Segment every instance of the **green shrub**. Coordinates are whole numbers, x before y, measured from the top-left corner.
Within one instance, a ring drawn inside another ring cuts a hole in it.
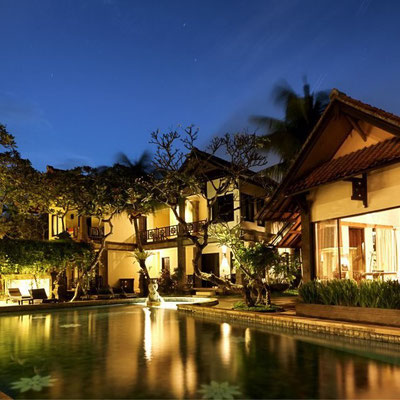
[[[400,283],[396,281],[363,281],[359,284],[352,280],[344,279],[342,280],[333,280],[324,282],[314,281],[307,282],[300,287],[299,294],[302,299],[305,303],[314,304],[334,305],[376,308],[381,308],[400,309]]]
[[[323,304],[320,295],[321,290],[319,288],[320,282],[314,280],[306,283],[302,285],[299,289],[299,295],[303,300],[305,303],[314,304]]]

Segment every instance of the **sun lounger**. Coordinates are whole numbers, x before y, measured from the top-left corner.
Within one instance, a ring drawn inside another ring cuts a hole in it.
[[[52,303],[57,302],[57,299],[49,299],[44,288],[39,288],[37,289],[33,289],[29,290],[30,293],[33,300],[32,302],[33,304],[34,300],[41,300],[42,303]]]
[[[33,298],[30,296],[23,296],[21,293],[19,288],[8,288],[8,298],[6,299],[6,303],[8,303],[8,301],[17,302],[18,302],[19,305],[22,305],[24,301],[28,301],[29,304],[33,304]]]

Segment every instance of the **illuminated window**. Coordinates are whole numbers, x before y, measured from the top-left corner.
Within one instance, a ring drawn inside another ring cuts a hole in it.
[[[330,220],[316,223],[316,256],[317,278],[322,279],[328,279],[339,278],[339,265],[338,261],[339,257],[338,240],[337,220]]]
[[[63,218],[56,215],[52,215],[52,236],[56,236],[63,232],[65,230],[64,227],[64,222]]]

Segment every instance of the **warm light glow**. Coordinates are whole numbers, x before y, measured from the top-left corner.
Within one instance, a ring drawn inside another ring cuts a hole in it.
[[[227,323],[222,323],[221,328],[222,336],[227,337],[229,337],[231,332],[231,326]]]
[[[5,276],[6,286],[8,288],[18,288],[23,296],[30,296],[29,290],[31,289],[44,288],[46,292],[47,296],[49,296],[51,291],[50,287],[51,283],[50,282],[50,278],[38,278],[35,280],[34,278],[30,278],[26,275],[26,279],[8,279],[6,274]],[[20,276],[23,277],[23,275]]]
[[[231,331],[231,326],[227,323],[222,323],[221,326],[221,358],[223,362],[225,365],[229,365],[230,361],[231,349],[230,337]]]
[[[246,328],[245,333],[245,344],[246,352],[249,353],[250,351],[251,335],[251,333],[250,328]]]
[[[349,267],[349,259],[347,255],[344,255],[343,257],[342,255],[341,264],[343,266]]]
[[[152,340],[151,319],[151,310],[148,308],[143,308],[143,311],[145,315],[144,324],[144,353],[145,359],[149,361],[151,360],[152,352]]]
[[[225,256],[227,253],[227,246],[225,245],[223,245],[221,246],[222,252]]]
[[[229,275],[230,273],[229,263],[226,257],[225,256],[222,260],[220,268],[220,273],[222,277]]]

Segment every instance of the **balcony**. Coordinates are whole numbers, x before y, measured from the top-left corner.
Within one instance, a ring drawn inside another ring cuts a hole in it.
[[[158,243],[177,238],[179,231],[179,225],[173,225],[147,230],[141,232],[141,236],[143,243]],[[200,221],[196,221],[188,224],[188,228],[190,233],[201,232],[203,226],[206,222],[206,220],[202,220]]]

